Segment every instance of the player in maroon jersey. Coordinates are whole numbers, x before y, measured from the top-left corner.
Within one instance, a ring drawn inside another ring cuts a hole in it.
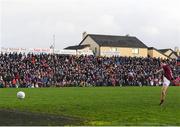
[[[164,62],[161,62],[161,69],[156,72],[155,74],[157,74],[161,72],[163,72],[163,84],[161,92],[160,105],[162,105],[165,99],[166,93],[167,93],[167,89],[169,86],[171,81],[172,83],[174,79],[172,72],[172,71],[169,65]]]

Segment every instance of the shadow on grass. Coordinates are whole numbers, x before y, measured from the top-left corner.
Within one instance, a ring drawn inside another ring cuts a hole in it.
[[[38,113],[24,112],[16,110],[8,110],[0,109],[0,126],[52,126],[58,126],[73,125],[80,126],[78,125],[83,125],[84,122],[82,120],[75,118],[61,116],[45,114]]]

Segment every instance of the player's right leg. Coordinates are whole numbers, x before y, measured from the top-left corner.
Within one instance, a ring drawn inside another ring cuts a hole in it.
[[[166,78],[164,76],[163,80],[163,84],[161,92],[160,104],[161,106],[164,102],[167,92],[168,86],[169,88],[170,81]]]
[[[168,86],[163,86],[161,92],[160,104],[161,106],[164,102],[166,95]]]

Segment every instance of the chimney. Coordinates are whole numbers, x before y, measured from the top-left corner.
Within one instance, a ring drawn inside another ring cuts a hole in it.
[[[127,34],[124,36],[128,37],[131,35]]]
[[[87,32],[85,30],[82,34],[82,39],[83,39],[87,36]]]

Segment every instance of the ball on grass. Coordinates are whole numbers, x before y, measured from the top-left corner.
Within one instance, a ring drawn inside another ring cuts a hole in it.
[[[19,91],[18,93],[17,91],[17,98],[20,99],[24,99],[25,97],[25,93],[23,91]]]

